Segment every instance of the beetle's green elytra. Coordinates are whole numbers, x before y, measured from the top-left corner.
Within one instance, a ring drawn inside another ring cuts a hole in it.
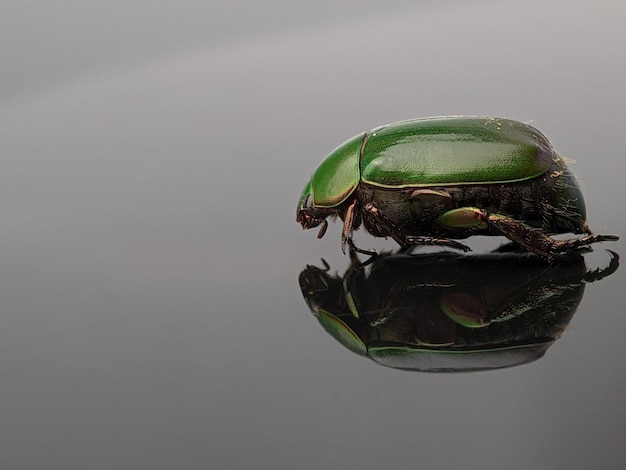
[[[504,235],[522,248],[549,259],[558,253],[565,253],[593,243],[618,239],[612,235],[593,235],[587,226],[584,200],[574,175],[541,132],[527,124],[507,119],[480,117],[453,116],[410,120],[386,125],[355,136],[332,151],[314,172],[298,203],[297,221],[306,229],[321,225],[318,237],[324,236],[328,216],[338,216],[343,220],[342,245],[363,253],[372,253],[355,247],[351,234],[362,224],[369,233],[378,237],[391,237],[402,247],[430,244],[468,250],[466,246],[453,240],[476,235]],[[569,240],[556,240],[549,236],[558,233],[585,234]]]
[[[545,174],[552,162],[551,146],[544,136],[529,126],[515,121],[505,120],[482,120],[474,118],[442,118],[409,121],[388,125],[370,133],[361,156],[362,180],[370,184],[389,188],[506,183],[526,180]]]
[[[367,354],[367,348],[363,342],[354,331],[349,328],[342,320],[323,309],[319,309],[317,313],[318,320],[322,326],[327,332],[350,350],[358,354],[363,356]]]

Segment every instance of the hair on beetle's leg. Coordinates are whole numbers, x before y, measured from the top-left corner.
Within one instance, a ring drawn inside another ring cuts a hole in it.
[[[620,238],[616,235],[589,235],[583,237],[575,238],[564,240],[554,240],[554,247],[556,252],[570,252],[575,250],[581,247],[587,246],[591,244],[596,243],[607,241],[616,241]]]
[[[542,230],[537,228],[532,227],[524,223],[503,215],[497,214],[489,214],[485,211],[481,211],[480,216],[485,221],[497,229],[508,238],[512,240],[527,250],[539,255],[543,257],[549,261],[553,260],[554,255],[559,254],[572,252],[579,248],[587,246],[591,244],[606,241],[616,241],[620,237],[613,235],[589,235],[581,237],[564,240],[558,240],[551,237]]]
[[[503,215],[497,214],[490,214],[484,210],[476,209],[475,213],[476,217],[494,227],[505,236],[525,249],[551,261],[555,252],[554,245],[557,241],[547,235],[540,229],[532,227],[524,223]]]

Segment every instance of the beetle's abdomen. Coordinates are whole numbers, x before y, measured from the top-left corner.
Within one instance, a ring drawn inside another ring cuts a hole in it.
[[[503,119],[468,117],[447,117],[405,121],[370,131],[363,151],[360,164],[362,180],[367,183],[387,188],[509,183],[528,180],[542,175],[551,167],[555,153],[547,140],[538,130],[520,122]]]

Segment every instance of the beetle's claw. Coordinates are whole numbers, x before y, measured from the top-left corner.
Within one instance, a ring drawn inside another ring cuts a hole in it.
[[[452,245],[453,247],[461,250],[464,252],[469,252],[473,250],[468,246],[464,244],[457,242],[453,242]]]
[[[342,250],[345,255],[345,247],[347,244],[349,248],[351,253],[355,252],[371,256],[377,255],[377,252],[374,250],[367,250],[357,247],[354,243],[351,237],[346,237],[344,241],[343,236],[342,239]]]
[[[441,243],[440,244],[451,248],[460,250],[466,253],[472,251],[470,247],[464,244],[451,240],[447,240],[447,238],[444,242],[444,240],[440,240]]]
[[[607,250],[611,258],[608,266],[604,268],[598,268],[592,271],[588,271],[583,278],[586,282],[593,282],[598,281],[616,272],[619,267],[619,263],[620,259],[619,255],[615,251]]]
[[[617,241],[619,240],[619,236],[615,235],[596,235],[594,241]]]

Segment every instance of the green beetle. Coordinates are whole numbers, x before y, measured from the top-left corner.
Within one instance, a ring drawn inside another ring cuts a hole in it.
[[[403,121],[379,127],[351,138],[330,153],[313,174],[298,202],[297,219],[304,229],[321,226],[317,238],[323,237],[327,227],[327,218],[339,216],[343,222],[341,245],[362,253],[374,253],[355,247],[351,234],[362,224],[375,237],[391,237],[403,248],[421,245],[441,245],[468,251],[468,247],[454,240],[476,235],[503,235],[524,249],[548,259],[559,253],[567,253],[592,243],[619,239],[613,235],[593,235],[587,225],[583,196],[573,174],[542,133],[527,124],[507,119],[476,117],[438,117]],[[561,233],[585,234],[581,237],[565,240],[554,239],[549,235]]]
[[[582,300],[586,284],[599,281],[615,273],[619,267],[619,255],[609,251],[610,262],[605,268],[589,269],[580,253],[559,256],[548,270],[540,258],[512,252],[469,255],[453,253],[382,253],[361,263],[355,255],[345,274],[331,274],[329,265],[324,261],[324,268],[309,265],[300,273],[299,284],[304,299],[324,330],[348,349],[379,364],[400,369],[446,372],[495,369],[517,365],[536,360],[561,336]]]

